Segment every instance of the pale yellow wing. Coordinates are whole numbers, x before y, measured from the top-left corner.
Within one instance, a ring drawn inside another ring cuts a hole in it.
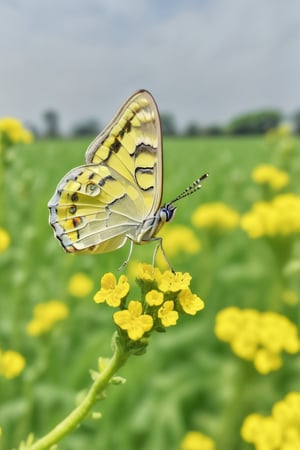
[[[161,130],[159,114],[157,106],[151,94],[145,90],[141,90],[130,96],[110,123],[95,139],[88,148],[86,154],[86,163],[103,163],[115,170],[134,184],[137,184],[142,192],[147,209],[146,214],[150,216],[156,212],[160,205],[162,194],[162,153]]]
[[[129,236],[133,241],[138,239],[141,225],[145,219],[153,216],[159,207],[162,193],[162,162],[161,131],[158,111],[151,94],[146,91],[139,91],[128,99],[110,124],[90,145],[86,154],[86,165],[73,169],[61,180],[54,195],[49,203],[50,215],[50,223],[63,247],[70,252],[89,252],[104,253],[121,247]]]

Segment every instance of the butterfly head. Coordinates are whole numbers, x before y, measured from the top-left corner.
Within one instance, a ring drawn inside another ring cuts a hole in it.
[[[176,207],[174,207],[172,203],[167,203],[160,208],[159,217],[160,215],[160,221],[163,223],[168,222],[172,220],[174,216],[176,211]]]

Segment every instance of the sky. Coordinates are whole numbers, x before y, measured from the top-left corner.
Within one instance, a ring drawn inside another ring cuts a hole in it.
[[[263,108],[277,108],[288,116],[300,109],[300,0],[84,0],[0,0],[0,117],[12,116],[41,127],[43,112],[50,109],[59,112],[62,130],[69,131],[73,125],[95,117],[103,126],[109,121],[126,98],[138,89],[144,88],[153,93],[161,112],[173,114],[179,127],[184,128],[190,121],[202,124],[225,123],[238,114]]]

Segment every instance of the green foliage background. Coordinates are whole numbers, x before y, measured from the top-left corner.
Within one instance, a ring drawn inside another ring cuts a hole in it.
[[[111,386],[107,392],[108,398],[97,405],[103,416],[101,420],[86,420],[80,428],[58,446],[65,450],[93,449],[152,450],[179,450],[181,437],[189,430],[198,430],[212,437],[221,450],[243,450],[253,448],[241,441],[239,430],[246,415],[253,412],[269,414],[271,406],[291,390],[299,390],[300,355],[286,355],[282,369],[264,376],[257,373],[251,364],[233,355],[226,344],[219,342],[213,333],[216,312],[229,305],[282,312],[299,326],[299,306],[283,305],[280,295],[283,283],[291,283],[299,293],[297,277],[287,280],[282,278],[282,270],[266,240],[250,240],[240,229],[219,236],[199,230],[195,230],[203,245],[199,255],[181,255],[171,261],[177,271],[189,271],[193,278],[190,288],[206,302],[206,309],[194,317],[181,317],[179,323],[164,334],[157,334],[152,337],[147,353],[140,357],[132,357],[120,373],[128,382],[122,386]],[[92,297],[80,300],[71,297],[67,290],[68,279],[78,271],[87,273],[95,282],[94,292],[98,289],[101,276],[110,270],[115,273],[128,254],[128,246],[111,254],[93,256],[75,256],[64,254],[48,225],[47,203],[62,176],[72,168],[83,163],[85,149],[89,142],[85,139],[38,141],[31,145],[15,147],[9,150],[5,168],[4,225],[11,235],[12,245],[0,258],[0,348],[17,350],[26,357],[27,366],[21,376],[12,380],[0,379],[0,424],[3,428],[2,449],[15,447],[31,430],[39,437],[48,431],[73,409],[77,396],[90,385],[89,369],[96,368],[97,356],[111,356],[110,343],[114,327],[110,308],[93,303]],[[222,201],[242,213],[250,209],[252,203],[262,198],[260,188],[251,181],[250,173],[257,164],[271,162],[288,170],[292,178],[288,191],[299,193],[300,145],[297,141],[293,156],[287,155],[279,145],[270,143],[264,138],[235,138],[224,137],[201,139],[173,138],[165,139],[164,148],[165,181],[164,200],[168,202],[205,171],[211,174],[200,192],[179,202],[175,222],[191,226],[190,218],[195,208],[201,203]],[[52,299],[63,300],[70,309],[70,318],[55,326],[51,333],[39,338],[29,337],[25,329],[36,303]],[[133,258],[138,261],[151,262],[153,247],[149,246],[135,247]],[[293,258],[296,262],[300,257],[300,242],[295,241]],[[132,281],[132,298],[139,294]]]

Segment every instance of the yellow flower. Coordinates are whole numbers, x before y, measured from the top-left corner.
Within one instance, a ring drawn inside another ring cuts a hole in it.
[[[198,253],[201,247],[200,242],[191,228],[183,225],[174,225],[167,228],[163,228],[160,234],[163,239],[163,246],[165,251],[167,255],[174,256],[182,252],[193,254]]]
[[[8,233],[5,229],[1,228],[0,229],[0,253],[4,252],[9,246],[11,241],[10,237]]]
[[[281,429],[273,418],[274,417],[265,417],[259,414],[251,414],[245,419],[241,429],[241,433],[242,437],[246,442],[253,443],[257,449],[263,449],[267,450],[276,449],[280,447],[282,436],[282,431]]]
[[[252,178],[256,183],[269,185],[271,189],[275,190],[279,190],[286,186],[289,182],[289,175],[285,172],[276,168],[272,165],[268,164],[261,164],[254,169],[252,173]]]
[[[233,352],[240,357],[247,360],[252,360],[257,371],[263,374],[268,373],[281,367],[282,363],[281,353],[285,351],[292,354],[299,352],[300,346],[297,327],[284,316],[273,312],[259,312],[253,309],[248,309],[242,310],[230,307],[219,312],[216,318],[215,332],[217,337],[221,340],[230,343]]]
[[[257,349],[257,340],[255,336],[244,331],[240,330],[239,334],[231,341],[231,348],[234,353],[238,356],[244,359],[249,360],[253,360],[254,357]]]
[[[164,302],[162,306],[159,308],[158,312],[158,316],[161,320],[163,326],[168,327],[174,325],[176,325],[179,315],[177,311],[174,311],[174,301],[170,300],[165,302]]]
[[[167,270],[159,277],[158,282],[158,288],[163,292],[176,292],[180,290],[188,288],[189,284],[190,284],[191,278],[190,274],[186,273],[179,272],[173,273],[169,270]]]
[[[277,313],[272,312],[268,312],[261,315],[260,338],[260,342],[267,348],[272,352],[280,352],[285,350],[289,353],[295,353],[299,351],[299,346],[298,331],[296,326],[285,317]]]
[[[93,282],[86,274],[82,273],[76,273],[71,277],[69,281],[68,288],[69,293],[75,297],[82,298],[80,297],[85,297],[92,291],[93,287]]]
[[[298,433],[300,430],[300,392],[289,392],[283,400],[276,402],[273,406],[272,411],[272,415],[274,418],[283,428],[288,429],[293,425],[296,425],[298,428]]]
[[[277,370],[282,366],[282,359],[279,355],[278,353],[273,353],[269,350],[264,348],[257,350],[257,351],[254,357],[254,365],[257,371],[262,374],[267,374],[272,371]]]
[[[21,354],[17,352],[12,350],[6,351],[0,351],[0,374],[9,379],[13,378],[19,375],[23,370],[25,366],[25,359]]]
[[[299,234],[300,230],[300,196],[292,193],[287,194],[283,194],[276,197],[270,202],[258,202],[253,204],[251,211],[243,215],[241,219],[241,228],[248,234],[250,238],[258,238],[264,236],[274,237],[275,236],[286,236],[292,234]]]
[[[139,279],[146,282],[152,282],[156,280],[157,278],[161,276],[161,271],[157,268],[153,268],[153,266],[149,264],[145,264],[143,263],[139,264],[138,270],[137,279]]]
[[[235,307],[229,307],[219,311],[216,317],[215,330],[216,336],[221,340],[227,342],[231,342],[239,332],[241,327],[242,321],[242,316],[239,308]]]
[[[215,442],[209,437],[197,431],[188,431],[181,442],[180,450],[215,450]]]
[[[189,288],[184,288],[186,289],[182,289],[178,296],[178,299],[181,306],[185,313],[192,315],[195,315],[196,313],[204,308],[204,304],[203,300],[198,297],[197,295],[192,293]]]
[[[36,336],[50,331],[52,329],[56,322],[66,319],[68,317],[69,313],[68,307],[62,302],[57,300],[54,300],[42,303],[35,306],[33,313],[33,318],[27,325],[27,333],[32,336]]]
[[[300,448],[300,392],[290,392],[284,399],[275,403],[272,408],[272,412],[270,416],[263,416],[259,414],[251,414],[245,419],[241,429],[242,438],[247,442],[254,444],[256,449],[268,449],[295,450]]]
[[[31,143],[33,140],[33,135],[30,131],[25,129],[20,121],[14,118],[8,117],[0,119],[0,137],[2,133],[2,135],[6,136],[9,141],[14,144],[17,143]]]
[[[138,301],[130,301],[128,306],[128,310],[122,310],[114,313],[113,317],[115,322],[122,330],[126,330],[128,334],[129,338],[135,341],[140,339],[148,331],[150,331],[153,325],[153,319],[150,315],[142,314],[142,304]]]
[[[239,223],[239,214],[234,210],[230,207],[224,203],[218,202],[214,203],[209,203],[198,207],[194,212],[192,216],[192,222],[196,227],[203,228],[209,228],[219,230],[228,230],[233,229],[237,227]]]
[[[129,284],[125,275],[121,275],[119,279],[118,284],[115,277],[112,273],[107,273],[102,277],[101,282],[101,288],[95,295],[93,300],[97,303],[101,303],[106,302],[110,306],[115,307],[120,306],[122,298],[125,298],[129,291]]]
[[[247,416],[243,423],[241,430],[241,435],[243,439],[247,442],[254,442],[254,438],[260,434],[261,430],[262,422],[264,417],[260,414],[255,414],[255,413],[248,416]]]
[[[157,306],[162,304],[163,302],[164,297],[162,293],[156,290],[152,290],[148,292],[147,293],[145,297],[146,302],[151,306]]]

